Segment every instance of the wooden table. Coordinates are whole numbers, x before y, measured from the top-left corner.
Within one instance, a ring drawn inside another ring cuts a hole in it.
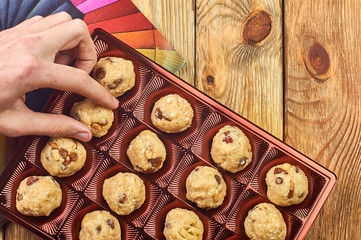
[[[184,58],[188,64],[177,74],[183,79],[295,148],[334,172],[338,177],[337,184],[310,231],[306,239],[320,239],[355,240],[361,238],[361,157],[361,49],[361,2],[356,0],[253,0],[132,0]],[[8,224],[3,231],[6,239],[37,239],[33,235],[12,224]]]

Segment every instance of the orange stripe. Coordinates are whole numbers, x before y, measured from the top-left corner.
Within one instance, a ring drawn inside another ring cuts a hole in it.
[[[155,45],[154,38],[153,30],[146,30],[142,31],[134,32],[119,33],[115,33],[112,35],[134,48],[139,49],[155,49]]]

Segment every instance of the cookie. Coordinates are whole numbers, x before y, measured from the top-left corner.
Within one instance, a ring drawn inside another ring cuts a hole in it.
[[[128,215],[141,207],[145,200],[145,186],[143,180],[136,175],[132,173],[119,173],[114,176],[105,180],[103,186],[103,196],[109,207],[113,211],[119,215]]]
[[[134,139],[132,141],[129,146],[127,150],[127,154],[131,163],[136,171],[141,172],[147,174],[153,173],[157,171],[162,167],[164,162],[166,158],[166,149],[162,141],[158,138],[157,134],[154,133],[148,130],[144,130]]]
[[[298,166],[294,166],[288,163],[284,163],[273,167],[269,170],[266,176],[267,192],[267,196],[270,201],[275,204],[281,206],[286,206],[295,205],[301,203],[306,197],[308,193],[308,180],[305,174]]]
[[[96,64],[93,71],[93,77],[106,89],[115,97],[121,96],[127,91],[134,87],[135,83],[135,76],[134,67],[132,62],[118,57],[106,57],[100,59]]]
[[[244,225],[245,231],[248,237],[253,240],[267,240],[271,239],[276,240],[284,240],[287,234],[287,230],[285,222],[282,215],[278,209],[272,204],[268,203],[260,203],[248,212],[248,215],[244,221]]]
[[[249,139],[247,137],[238,127],[234,126],[227,125],[227,126],[222,127],[214,137],[212,143],[211,150],[211,154],[212,160],[222,168],[230,172],[235,173],[247,167],[251,163],[252,159],[252,151]]]
[[[58,208],[61,204],[62,200],[62,191],[59,185],[52,176],[31,176],[22,180],[17,190],[16,199],[16,207],[19,212],[25,215],[30,216],[48,216],[52,213],[54,209]]]
[[[72,175],[82,168],[86,160],[86,151],[83,145],[79,142],[73,139],[67,138],[51,138],[42,150],[40,157],[42,165],[52,176],[63,177],[67,177]]]
[[[91,131],[93,136],[97,137],[101,137],[106,135],[112,124],[114,120],[114,115],[112,110],[108,109],[96,104],[92,100],[86,99],[82,101],[75,103],[72,108],[70,114],[71,117],[83,123],[88,126]]]
[[[86,214],[83,219],[81,223],[81,229],[79,235],[79,240],[117,240],[121,239],[121,230],[120,225],[117,219],[107,211],[101,210],[97,210]]]
[[[151,120],[154,126],[163,131],[167,133],[176,133],[181,132],[187,129],[191,126],[194,114],[193,110],[191,106],[187,100],[183,98],[176,94],[169,94],[159,99],[155,104],[152,111],[151,116]]]
[[[223,202],[226,195],[227,186],[222,176],[217,169],[211,167],[205,166],[198,166],[190,173],[186,180],[186,198],[191,201],[197,204],[198,207],[206,209],[211,209],[219,207]]]
[[[175,208],[168,212],[166,217],[163,234],[167,240],[203,240],[203,235],[204,229],[203,224],[197,215],[197,214],[192,211],[185,209],[179,208]]]

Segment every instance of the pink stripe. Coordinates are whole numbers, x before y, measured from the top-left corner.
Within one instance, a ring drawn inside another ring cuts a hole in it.
[[[77,7],[80,11],[84,13],[84,14],[94,10],[100,8],[104,6],[112,3],[117,1],[119,0],[88,0],[78,5]]]
[[[76,6],[86,1],[87,0],[71,0],[72,3]]]

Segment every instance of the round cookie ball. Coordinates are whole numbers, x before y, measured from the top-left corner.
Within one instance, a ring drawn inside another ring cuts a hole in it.
[[[164,145],[162,141],[158,138],[157,134],[154,133],[148,130],[144,130],[134,139],[131,142],[127,150],[127,154],[135,170],[147,174],[153,173],[161,169],[166,158],[166,150]]]
[[[86,214],[83,219],[81,223],[81,229],[79,235],[79,240],[117,240],[121,239],[121,230],[120,225],[117,219],[107,211],[101,210],[97,210]]]
[[[298,204],[302,202],[306,197],[308,193],[308,180],[305,174],[298,166],[294,166],[288,163],[284,163],[273,167],[269,170],[266,176],[267,192],[267,196],[270,201],[275,204],[281,206],[288,206]]]
[[[136,175],[132,173],[119,173],[114,176],[105,180],[103,186],[103,196],[111,210],[115,212],[119,215],[128,215],[141,207],[145,200],[145,186],[143,180]]]
[[[193,110],[191,106],[187,100],[183,98],[176,94],[169,94],[159,99],[155,104],[152,111],[151,116],[151,120],[155,127],[167,133],[176,133],[181,132],[185,130],[191,126],[194,114]]]
[[[72,175],[82,168],[86,160],[86,151],[83,145],[79,142],[73,139],[67,138],[51,138],[42,150],[40,157],[42,165],[52,176],[63,177],[67,177]]]
[[[205,166],[198,166],[190,173],[186,180],[186,198],[191,201],[197,204],[198,207],[206,209],[213,209],[219,207],[223,202],[226,195],[227,186],[222,176],[217,169],[211,167]]]
[[[246,136],[238,127],[228,125],[221,128],[215,136],[214,136],[211,149],[211,156],[214,162],[224,169],[230,172],[235,173],[247,167],[251,163],[252,159],[252,151],[249,139]]]
[[[248,212],[248,215],[244,221],[244,225],[245,231],[248,237],[253,240],[267,240],[271,239],[276,240],[285,240],[287,233],[286,225],[284,221],[283,217],[279,210],[272,204],[268,203],[260,203]]]
[[[197,214],[192,211],[185,209],[179,208],[175,208],[168,212],[166,217],[164,230],[163,233],[166,239],[167,240],[185,240],[183,239],[192,240],[203,240],[203,235],[204,229],[203,224],[197,215]]]
[[[108,109],[96,104],[92,100],[86,99],[82,101],[75,103],[72,108],[70,114],[71,117],[83,123],[88,126],[91,131],[93,136],[97,137],[101,137],[107,134],[108,131],[112,125],[114,119],[114,115],[112,110]]]
[[[106,89],[115,97],[121,96],[127,91],[134,87],[135,83],[135,76],[134,67],[132,62],[118,57],[106,57],[100,59],[96,64],[93,71],[93,77]]]
[[[17,190],[16,199],[16,207],[19,212],[25,215],[30,216],[49,216],[53,210],[57,208],[61,205],[62,199],[62,191],[59,185],[52,176],[31,176],[22,180]]]

